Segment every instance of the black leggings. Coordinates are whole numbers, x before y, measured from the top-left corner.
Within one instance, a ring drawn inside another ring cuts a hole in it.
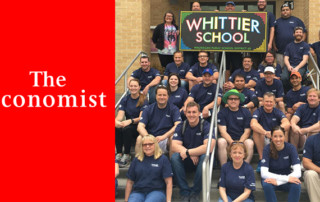
[[[174,62],[173,57],[173,55],[166,55],[158,54],[160,62],[162,67],[166,68],[167,64],[172,63],[170,62]]]
[[[124,149],[124,154],[129,154],[130,152],[131,145],[132,143],[137,137],[139,135],[137,131],[137,124],[132,124],[130,125],[129,125],[124,128],[116,128],[115,132],[116,136],[115,135],[116,147],[117,153],[122,153],[122,148],[124,145],[125,151]]]

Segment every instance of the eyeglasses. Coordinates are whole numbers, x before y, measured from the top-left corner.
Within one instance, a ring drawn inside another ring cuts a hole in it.
[[[239,100],[241,98],[228,98],[228,100],[235,101]]]
[[[209,56],[199,55],[198,58],[205,58]]]
[[[150,147],[154,145],[154,143],[145,143],[147,144],[142,144],[143,147],[148,147],[146,146]]]
[[[245,143],[239,141],[235,141],[231,143],[231,145],[240,144],[244,145],[243,144]]]

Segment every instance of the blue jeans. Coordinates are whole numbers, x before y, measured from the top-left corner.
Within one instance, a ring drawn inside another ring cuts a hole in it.
[[[188,93],[189,91],[189,83],[187,81],[183,80],[181,80],[181,87],[184,88]],[[162,80],[161,84],[162,82],[162,86],[163,85],[167,86],[168,82],[168,80]]]
[[[255,202],[251,199],[247,198],[247,199],[242,202]],[[233,200],[228,196],[227,195],[228,199],[228,202],[232,202]],[[222,202],[224,201],[220,198],[222,197],[219,197],[218,202]]]
[[[289,91],[292,87],[291,88],[290,78],[291,72],[289,72],[286,66],[283,69],[281,76],[281,80],[283,85],[284,91],[285,93]],[[298,70],[302,77],[303,79],[307,69],[307,65],[305,65],[305,66],[301,68]]]
[[[300,198],[301,186],[300,184],[288,183],[278,186],[273,185],[268,183],[265,183],[262,178],[262,180],[261,181],[264,192],[265,198],[266,201],[271,202],[276,202],[277,200],[276,193],[275,195],[275,190],[279,190],[287,192],[289,192],[288,199],[288,201],[293,202],[298,202]]]
[[[157,86],[152,86],[154,87],[150,87],[148,92],[149,100],[149,104],[151,104],[155,102],[156,101],[156,97],[155,92]]]
[[[154,191],[147,193],[133,191],[130,195],[128,201],[129,202],[166,202],[166,196],[164,192],[162,191]]]
[[[197,165],[194,165],[192,161],[189,157],[184,160],[182,160],[179,153],[174,153],[171,158],[171,162],[174,174],[175,179],[180,189],[180,195],[183,196],[189,196],[191,193],[200,194],[200,193],[202,189],[202,165],[205,155],[206,154],[204,154],[199,157],[199,161]],[[189,170],[195,170],[195,174],[193,182],[193,187],[189,187],[186,178],[186,169]]]

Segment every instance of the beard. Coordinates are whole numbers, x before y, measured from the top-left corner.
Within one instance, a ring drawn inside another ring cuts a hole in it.
[[[258,5],[258,10],[260,11],[264,11],[266,8],[266,6],[260,7]]]

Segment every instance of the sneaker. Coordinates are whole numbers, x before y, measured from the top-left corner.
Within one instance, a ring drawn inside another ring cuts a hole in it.
[[[189,196],[181,196],[180,199],[181,202],[189,202]]]
[[[199,198],[199,194],[196,194],[194,193],[190,195],[190,197],[189,201],[192,202],[199,202],[200,201]]]
[[[119,163],[122,157],[122,155],[123,154],[119,153],[117,154],[116,155],[116,161]]]
[[[260,173],[261,169],[261,160],[259,160],[258,165],[256,169],[256,172],[259,173]]]
[[[131,160],[131,156],[128,154],[124,154],[121,159],[119,163],[119,167],[123,168],[128,166],[129,165],[130,165]]]

